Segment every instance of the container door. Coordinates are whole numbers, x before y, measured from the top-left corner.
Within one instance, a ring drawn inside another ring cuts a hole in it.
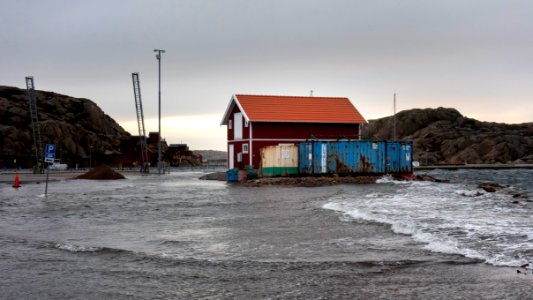
[[[328,144],[326,143],[322,143],[321,146],[320,165],[320,173],[327,173],[328,169],[328,148]]]
[[[302,174],[313,174],[313,168],[312,170],[313,162],[313,154],[312,150],[313,148],[312,143],[308,142],[303,142],[298,145],[298,157],[299,155],[298,161],[299,173]]]
[[[399,142],[389,141],[386,144],[387,151],[386,152],[386,164],[387,170],[385,170],[389,173],[398,173],[400,170],[399,166],[400,162],[400,156],[402,148],[401,144]]]
[[[412,173],[412,167],[413,169],[412,160],[412,143],[410,142],[402,142],[399,157],[399,172],[402,173]]]
[[[322,164],[323,158],[322,154],[323,144],[325,142],[321,142],[317,141],[318,142],[312,142],[312,150],[313,152],[312,157],[313,161],[312,164],[313,174],[317,174],[317,175],[322,173]]]

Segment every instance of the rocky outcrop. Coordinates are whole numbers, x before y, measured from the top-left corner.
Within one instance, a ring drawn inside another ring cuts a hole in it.
[[[39,119],[43,146],[47,143],[56,144],[57,148],[56,156],[72,164],[86,158],[90,155],[95,157],[115,154],[119,154],[121,140],[131,136],[122,127],[100,109],[95,103],[88,99],[72,97],[51,92],[35,91]],[[27,94],[26,90],[13,87],[0,86],[0,158],[5,166],[9,165],[12,159],[16,157],[18,166],[28,167],[34,164],[33,139]]]
[[[439,108],[435,109],[415,109],[403,111],[396,115],[396,135],[398,140],[413,140],[414,158],[424,164],[454,164],[511,163],[533,163],[533,123],[513,124],[508,124],[478,121],[461,115],[457,110],[449,108]],[[370,121],[363,129],[363,138],[382,140],[393,139],[393,117],[388,117]]]

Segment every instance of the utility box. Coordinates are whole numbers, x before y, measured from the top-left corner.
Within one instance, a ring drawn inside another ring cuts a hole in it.
[[[227,182],[237,182],[238,180],[239,170],[237,169],[230,169],[226,171],[226,176]]]

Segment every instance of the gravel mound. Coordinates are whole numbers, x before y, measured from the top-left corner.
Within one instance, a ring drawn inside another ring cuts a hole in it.
[[[84,174],[83,174],[73,178],[76,179],[81,179],[102,180],[108,180],[125,179],[125,177],[121,174],[115,171],[108,166],[106,165],[102,165],[95,168]]]

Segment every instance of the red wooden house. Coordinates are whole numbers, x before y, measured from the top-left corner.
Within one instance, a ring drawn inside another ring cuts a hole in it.
[[[228,161],[228,168],[243,168],[251,164],[255,169],[259,168],[261,156],[260,149],[265,146],[278,145],[297,144],[302,141],[310,140],[333,141],[341,139],[360,139],[361,124],[366,123],[366,121],[348,98],[329,97],[297,96],[238,95],[232,97],[220,125],[227,125]]]

